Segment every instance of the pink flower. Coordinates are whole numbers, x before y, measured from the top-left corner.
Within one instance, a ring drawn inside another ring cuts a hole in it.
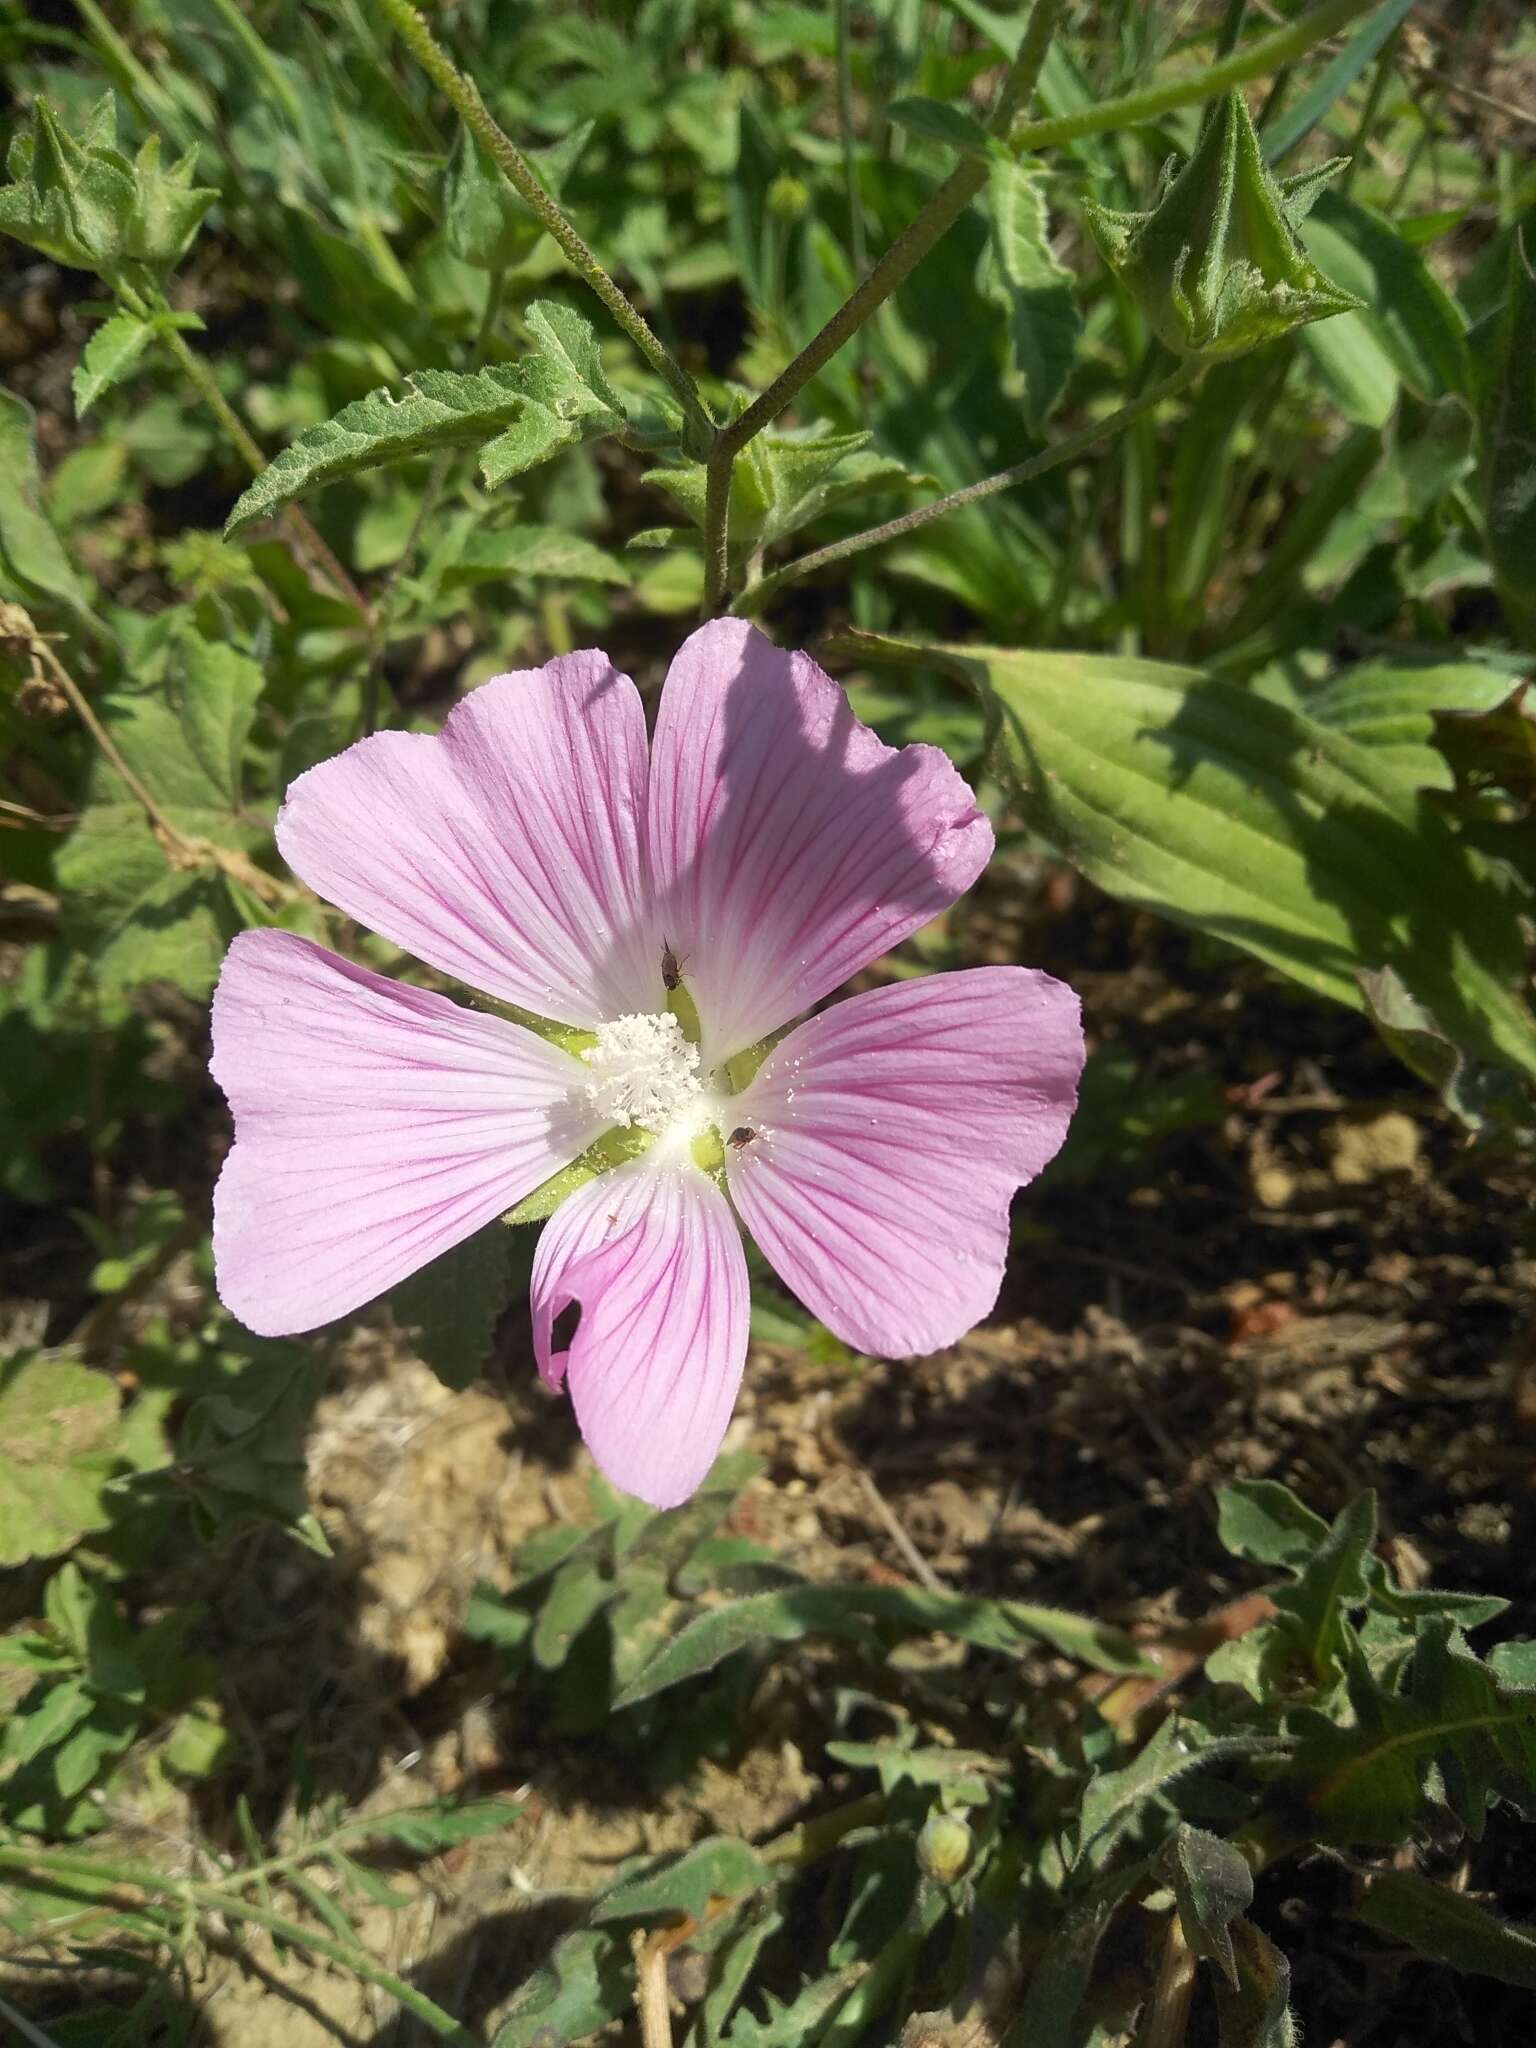
[[[1009,1199],[1060,1147],[1084,1060],[1076,996],[1045,973],[1008,966],[944,973],[863,992],[807,1018],[763,1053],[763,1041],[952,903],[984,869],[994,838],[963,779],[935,747],[885,747],[808,656],[784,654],[746,624],[721,619],[693,634],[670,667],[649,748],[636,686],[593,650],[487,683],[454,708],[439,736],[381,732],[296,780],[276,825],[290,867],[349,917],[487,996],[568,1029],[565,1042],[375,974],[291,933],[248,931],[233,942],[213,1001],[214,1067],[237,1128],[215,1195],[214,1247],[220,1297],[247,1326],[266,1336],[309,1330],[360,1306],[506,1212],[609,1132],[628,1135],[636,1153],[572,1192],[544,1226],[530,1285],[537,1360],[548,1384],[567,1383],[583,1435],[610,1480],[658,1507],[684,1500],[710,1468],[734,1405],[747,1347],[748,1281],[738,1216],[786,1286],[843,1340],[880,1356],[928,1352],[954,1342],[995,1304],[1007,1255]]]

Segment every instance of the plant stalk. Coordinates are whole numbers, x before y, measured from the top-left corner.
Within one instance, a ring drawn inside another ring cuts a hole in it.
[[[171,1879],[148,1866],[102,1862],[60,1851],[0,1845],[0,1868],[46,1882],[53,1876],[64,1895],[78,1894],[79,1886],[116,1887],[165,1899],[193,1913],[215,1913],[260,1925],[288,1944],[318,1953],[346,1968],[393,1999],[452,2048],[484,2048],[480,2041],[450,2014],[403,1979],[376,1962],[360,1946],[352,1947],[308,1929],[221,1886]]]
[[[1109,439],[1165,399],[1190,386],[1205,365],[1194,358],[1102,420],[1058,442],[1020,463],[882,524],[829,545],[792,562],[743,591],[730,608],[734,613],[752,612],[787,585],[820,568],[909,533],[953,511],[1040,476]]]
[[[474,81],[459,70],[408,0],[377,0],[419,65],[435,83],[610,314],[671,389],[701,444],[714,435],[714,424],[693,381],[606,270],[540,182],[529,163],[490,113]]]
[[[241,418],[226,399],[208,365],[190,347],[179,329],[167,325],[158,330],[180,367],[254,475],[267,467],[267,458]],[[298,507],[289,505],[280,517],[293,531],[303,552],[357,611],[366,629],[372,629],[372,611],[365,596],[309,519]]]
[[[722,609],[728,585],[728,519],[730,476],[736,455],[786,408],[798,393],[888,299],[970,203],[988,179],[989,163],[985,157],[967,158],[952,171],[834,315],[758,398],[716,435],[707,466],[705,531],[706,613]],[[1019,106],[1032,94],[1066,0],[1036,0],[1029,23],[987,124],[994,134],[1006,135]]]

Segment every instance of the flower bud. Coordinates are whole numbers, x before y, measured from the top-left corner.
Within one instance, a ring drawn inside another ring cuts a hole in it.
[[[132,162],[116,149],[116,104],[110,91],[92,108],[78,134],[72,135],[46,100],[36,101],[30,125],[15,135],[6,160],[12,183],[0,190],[0,228],[60,263],[110,276],[126,263],[140,264],[162,277],[180,259],[217,191],[192,185],[194,151],[168,170],[161,167],[159,137],[150,137]]]
[[[810,202],[810,194],[805,184],[795,176],[785,173],[775,177],[769,187],[766,197],[768,211],[777,218],[791,223],[803,217]]]
[[[1215,358],[1236,355],[1315,320],[1357,308],[1362,302],[1329,280],[1309,258],[1296,230],[1314,201],[1348,159],[1339,158],[1295,177],[1277,180],[1266,163],[1242,95],[1234,89],[1214,105],[1191,158],[1176,175],[1165,169],[1161,198],[1149,213],[1119,212],[1087,203],[1088,222],[1105,260],[1132,294],[1159,338],[1175,353]]]
[[[957,1882],[969,1867],[974,1848],[972,1833],[966,1823],[956,1815],[942,1812],[931,1814],[917,1837],[916,1856],[920,1869],[929,1877],[948,1886]]]

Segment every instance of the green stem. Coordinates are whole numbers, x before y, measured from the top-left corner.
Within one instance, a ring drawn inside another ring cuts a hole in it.
[[[850,244],[856,270],[862,273],[867,266],[867,250],[863,214],[858,191],[854,137],[850,21],[851,0],[837,0],[836,23],[837,97],[839,135],[846,202],[848,208]]]
[[[475,83],[457,68],[408,0],[377,0],[422,69],[436,84],[594,293],[675,395],[695,436],[703,446],[714,435],[714,426],[693,381],[598,260],[540,182],[533,169],[487,108]]]
[[[1387,86],[1396,72],[1402,33],[1400,24],[1389,38],[1377,60],[1375,71],[1358,127],[1354,143],[1336,188],[1339,198],[1347,196],[1363,161],[1372,131]]]
[[[119,1887],[171,1900],[185,1909],[237,1918],[265,1928],[286,1942],[327,1957],[387,1994],[453,2048],[482,2048],[482,2044],[449,2013],[358,1948],[345,1945],[251,1902],[224,1887],[170,1879],[147,1866],[101,1862],[60,1851],[0,1846],[0,1868],[46,1884],[51,1876],[61,1881],[55,1888],[77,1896],[81,1884],[100,1889]]]
[[[267,465],[264,453],[222,392],[209,366],[191,349],[180,330],[166,324],[157,330],[182,370],[252,472],[259,474]],[[292,504],[280,516],[296,537],[303,552],[357,611],[366,628],[371,628],[373,614],[366,598],[306,515]],[[156,311],[170,311],[163,301]]]
[[[864,532],[843,539],[792,562],[741,593],[731,608],[735,612],[754,611],[782,588],[814,571],[890,540],[897,539],[953,511],[1040,476],[1112,438],[1148,410],[1192,383],[1205,365],[1192,358],[1166,378],[1101,420],[1017,465]]]
[[[965,209],[987,181],[990,166],[985,157],[968,158],[954,169],[827,323],[756,400],[716,434],[707,467],[705,527],[705,612],[711,616],[723,607],[729,582],[728,521],[731,470],[739,451],[769,425],[907,277]],[[1033,12],[987,125],[994,134],[1006,135],[1020,105],[1033,93],[1065,0],[1035,0]]]
[[[1198,103],[1245,84],[1299,58],[1374,4],[1376,0],[1323,0],[1321,4],[1283,28],[1214,63],[1069,114],[1022,124],[1011,132],[1008,143],[1014,154],[1033,152],[1151,120],[1179,108]]]

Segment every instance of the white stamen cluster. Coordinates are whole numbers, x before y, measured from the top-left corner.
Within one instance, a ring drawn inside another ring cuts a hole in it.
[[[699,1049],[686,1039],[676,1017],[669,1013],[630,1013],[597,1026],[597,1043],[580,1055],[592,1072],[585,1091],[595,1110],[613,1125],[642,1126],[660,1135],[676,1129],[689,1130],[702,1121],[704,1091],[698,1075]]]

